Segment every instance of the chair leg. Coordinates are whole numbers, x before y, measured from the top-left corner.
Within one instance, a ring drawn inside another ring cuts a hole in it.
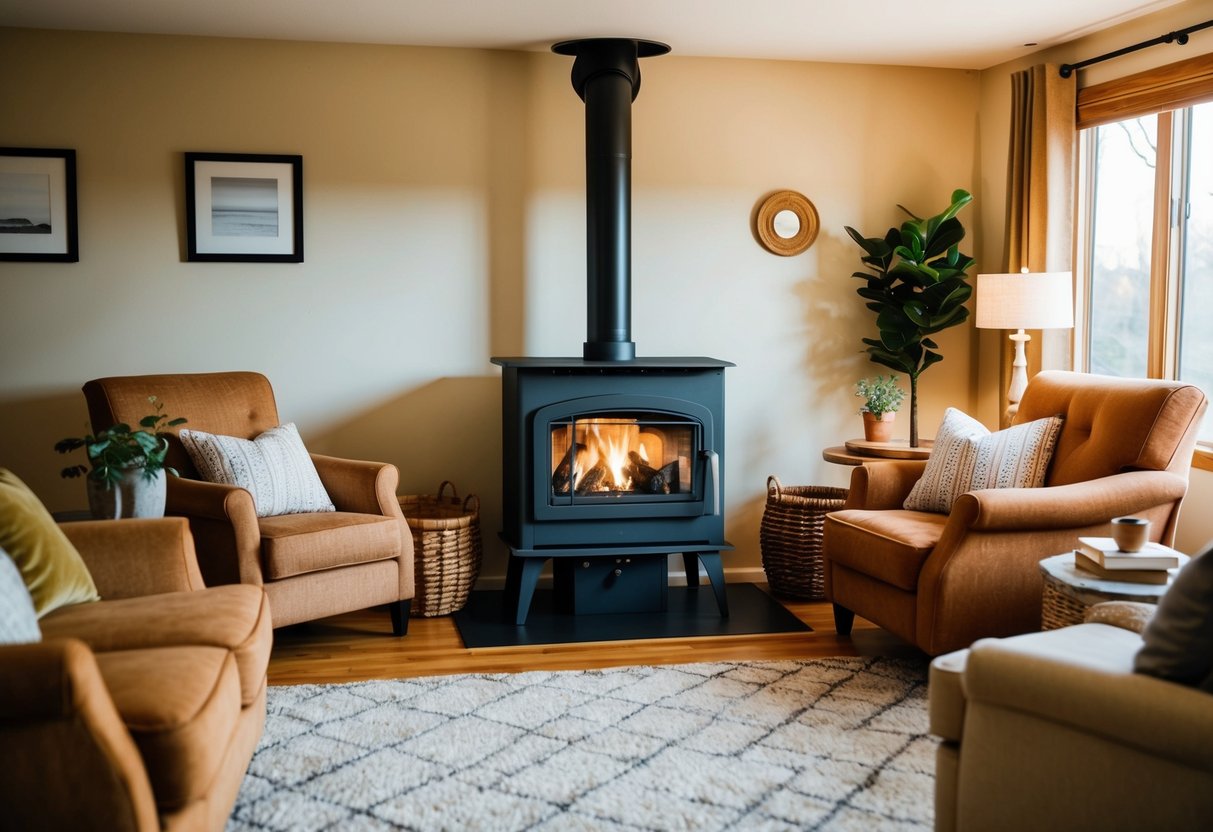
[[[411,605],[411,599],[407,599],[389,604],[393,635],[399,637],[406,635],[408,629]]]
[[[833,612],[836,630],[837,634],[843,636],[849,636],[852,630],[855,613],[836,603],[833,606]]]

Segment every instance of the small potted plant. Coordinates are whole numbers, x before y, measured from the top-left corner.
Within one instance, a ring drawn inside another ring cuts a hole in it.
[[[165,457],[169,446],[163,429],[179,426],[187,421],[183,418],[170,419],[164,412],[163,404],[153,396],[148,396],[154,412],[142,418],[136,430],[123,422],[94,434],[62,439],[53,446],[57,452],[66,454],[83,446],[91,468],[80,463],[61,469],[62,478],[75,478],[85,475],[91,514],[98,519],[114,519],[122,517],[163,517],[166,496],[165,471],[177,476],[177,471],[165,465]]]
[[[875,442],[888,442],[891,438],[894,417],[906,394],[897,383],[897,376],[891,373],[887,378],[879,375],[857,381],[855,395],[864,399],[865,403],[861,410],[864,421],[865,440]]]

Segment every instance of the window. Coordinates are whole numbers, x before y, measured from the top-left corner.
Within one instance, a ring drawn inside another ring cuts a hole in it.
[[[1213,247],[1213,58],[1212,54],[1079,92],[1080,168],[1082,172],[1078,268],[1085,291],[1085,319],[1078,335],[1078,360],[1091,372],[1120,376],[1179,378],[1200,385],[1213,400]],[[1206,419],[1199,437],[1204,447],[1213,449],[1213,419]]]

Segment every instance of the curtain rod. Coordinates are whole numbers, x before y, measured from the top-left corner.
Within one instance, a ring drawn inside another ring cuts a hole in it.
[[[1181,46],[1187,44],[1189,34],[1204,29],[1213,27],[1213,20],[1209,20],[1202,23],[1167,33],[1161,36],[1126,47],[1073,64],[1062,64],[1059,70],[1061,77],[1067,78],[1077,70],[1101,62],[1152,46],[1170,43],[1175,43]]]

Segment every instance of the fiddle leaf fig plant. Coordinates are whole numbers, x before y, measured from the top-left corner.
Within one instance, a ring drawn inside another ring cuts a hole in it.
[[[975,260],[958,250],[966,231],[955,215],[973,200],[970,193],[959,188],[952,193],[950,205],[934,216],[923,218],[898,205],[909,217],[899,228],[890,228],[883,237],[865,237],[849,225],[845,230],[864,252],[861,261],[867,270],[851,274],[865,283],[856,292],[867,301],[866,306],[876,313],[878,337],[861,339],[871,361],[908,375],[910,387],[910,446],[918,448],[917,389],[919,374],[943,359],[936,342],[928,336],[966,321],[969,313],[964,304],[974,291],[966,273]]]
[[[65,467],[60,471],[63,478],[75,478],[85,475],[90,479],[111,488],[120,481],[125,470],[142,468],[144,479],[151,480],[163,469],[176,476],[177,470],[163,464],[169,446],[163,429],[178,426],[186,422],[185,418],[170,419],[163,411],[165,406],[154,396],[149,396],[148,400],[155,412],[140,419],[138,430],[124,423],[120,423],[98,433],[62,439],[53,446],[58,453],[65,454],[83,447],[92,469],[82,464]]]

